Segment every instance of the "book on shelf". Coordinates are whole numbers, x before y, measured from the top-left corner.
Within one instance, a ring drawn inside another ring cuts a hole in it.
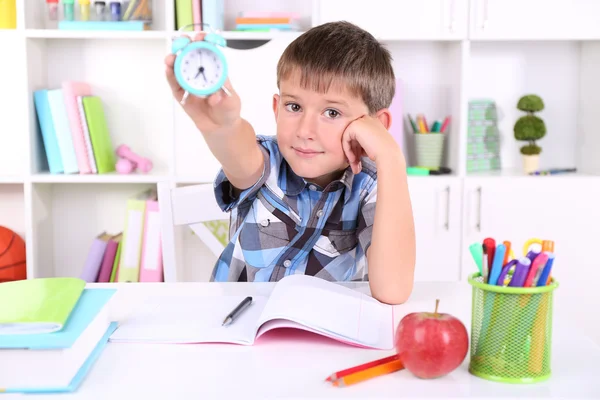
[[[224,30],[224,1],[220,0],[174,0],[175,12],[175,23],[176,29],[180,29],[185,28],[184,31],[197,31]]]
[[[123,231],[113,234],[102,232],[93,239],[80,277],[87,282],[164,282],[161,232],[160,225],[160,214],[156,191],[151,189],[127,200],[126,205],[126,215]]]
[[[44,150],[41,154],[45,155],[48,162],[49,172],[53,174],[102,174],[116,171],[116,156],[101,97],[93,94],[91,86],[87,82],[65,81],[57,88],[42,89],[34,91],[34,103]]]
[[[6,331],[0,335],[0,392],[13,393],[44,393],[71,392],[77,389],[104,348],[110,335],[115,331],[117,323],[109,319],[107,304],[117,290],[111,289],[85,289],[85,282],[77,278],[57,277],[8,282],[0,286],[0,295],[4,300],[8,295],[11,304],[16,304],[20,306],[10,308],[19,310],[18,324],[22,324],[25,318],[32,327],[48,326],[48,320],[58,328],[50,331],[46,329],[29,329]],[[55,317],[48,318],[52,312],[57,313]]]
[[[308,331],[353,346],[388,350],[394,347],[394,335],[396,323],[393,306],[378,301],[369,295],[321,278],[304,275],[289,275],[278,281],[269,296],[253,296],[252,303],[230,324],[223,326],[224,318],[247,296],[223,295],[216,296],[194,295],[151,295],[123,321],[111,337],[110,342],[131,343],[224,343],[244,345],[254,345],[261,336],[274,329],[284,328]]]

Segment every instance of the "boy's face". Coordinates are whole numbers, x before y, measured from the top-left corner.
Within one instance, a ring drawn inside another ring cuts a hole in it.
[[[308,89],[302,88],[300,84],[300,73],[293,73],[288,79],[280,81],[280,93],[273,96],[273,108],[277,124],[277,138],[280,149],[283,155],[296,174],[323,187],[340,176],[340,172],[346,169],[348,164],[342,145],[342,136],[347,126],[354,120],[369,113],[365,103],[358,97],[351,94],[340,85],[332,85],[328,92],[324,94]]]

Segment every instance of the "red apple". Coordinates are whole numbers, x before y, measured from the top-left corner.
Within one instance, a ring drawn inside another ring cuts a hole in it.
[[[419,378],[429,379],[443,376],[455,370],[463,361],[468,351],[469,339],[467,331],[463,323],[451,314],[437,313],[439,301],[437,299],[434,313],[429,312],[409,313],[399,323],[395,338],[395,346],[400,359],[406,369]]]

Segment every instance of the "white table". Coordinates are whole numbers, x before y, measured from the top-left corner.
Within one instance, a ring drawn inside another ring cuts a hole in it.
[[[287,399],[420,398],[435,399],[464,398],[504,398],[508,399],[543,398],[563,398],[567,399],[600,398],[600,348],[569,324],[571,312],[564,305],[557,290],[554,304],[553,375],[547,382],[530,385],[501,384],[480,379],[468,373],[468,355],[461,367],[445,377],[434,380],[421,380],[414,377],[406,370],[344,388],[335,388],[323,381],[332,372],[392,354],[388,352],[355,348],[304,332],[271,332],[267,343],[251,346],[205,344],[197,345],[173,345],[109,344],[78,391],[72,394],[31,396],[25,398],[106,399],[120,398],[133,399],[262,399],[283,398]],[[111,312],[115,319],[121,320],[148,295],[182,293],[209,295],[268,294],[273,285],[264,283],[194,283],[144,284],[90,284],[89,287],[114,287],[119,289],[111,304]],[[439,312],[447,312],[460,318],[470,331],[471,287],[466,283],[416,283],[412,296],[406,304],[397,307],[396,316],[412,311],[434,310],[436,297],[440,299]],[[367,283],[349,284],[349,286],[368,293]]]

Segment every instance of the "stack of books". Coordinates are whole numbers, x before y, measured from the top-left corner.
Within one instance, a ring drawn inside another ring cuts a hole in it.
[[[64,81],[59,88],[43,89],[34,92],[34,100],[36,113],[49,170],[53,174],[102,174],[116,171],[116,156],[105,116],[102,100],[97,96],[93,94],[91,86],[86,82]]]
[[[0,285],[0,304],[10,304],[10,307],[0,307],[0,392],[13,393],[45,393],[72,392],[76,390],[90,372],[112,334],[117,329],[117,323],[110,320],[107,305],[116,291],[115,289],[86,289],[84,280],[76,278],[58,277],[60,278],[44,278],[7,282]]]
[[[159,206],[156,190],[151,189],[127,200],[126,218],[123,231],[111,234],[103,232],[93,239],[80,278],[87,282],[164,282]]]
[[[238,31],[261,32],[278,31],[300,31],[299,22],[300,17],[297,13],[274,12],[241,12],[235,21],[235,30]]]
[[[491,100],[481,99],[479,100],[473,100],[469,102],[467,144],[467,172],[496,170],[501,169],[500,146],[500,136],[497,124],[497,112],[495,103]]]

